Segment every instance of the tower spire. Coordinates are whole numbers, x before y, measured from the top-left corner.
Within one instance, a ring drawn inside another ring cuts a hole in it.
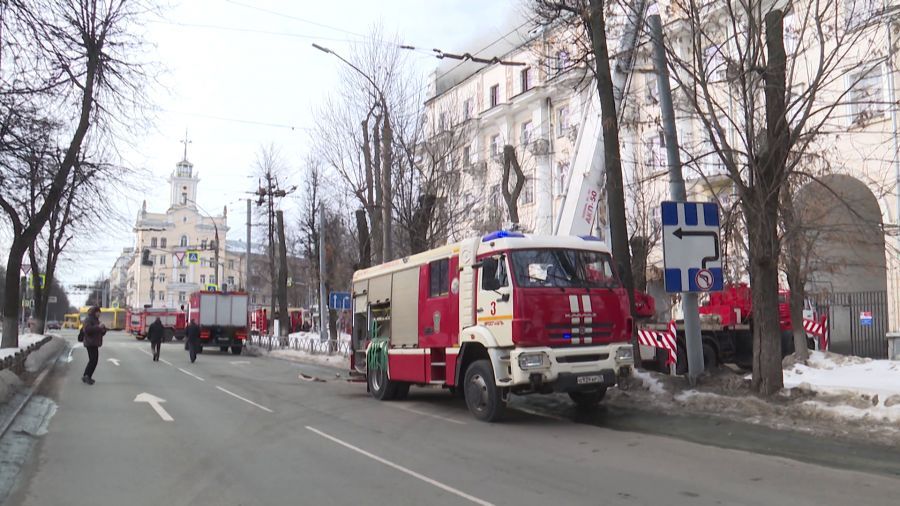
[[[180,141],[184,146],[183,157],[183,161],[187,161],[187,147],[192,141],[189,140],[188,136],[188,132],[187,127],[185,131],[185,136],[184,140]]]

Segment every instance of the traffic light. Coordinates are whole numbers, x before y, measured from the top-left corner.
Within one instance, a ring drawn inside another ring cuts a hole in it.
[[[152,260],[150,258],[150,250],[148,249],[143,249],[142,253],[141,264],[141,265],[148,266],[152,266],[153,264]]]

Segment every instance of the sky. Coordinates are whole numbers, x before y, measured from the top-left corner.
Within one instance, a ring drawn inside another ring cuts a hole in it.
[[[374,24],[381,24],[385,33],[396,33],[405,44],[457,53],[479,51],[489,42],[502,38],[514,42],[526,35],[528,27],[521,28],[525,0],[348,0],[325,2],[274,0],[183,0],[166,9],[160,18],[145,25],[149,48],[148,58],[159,75],[150,95],[156,109],[155,127],[124,143],[124,163],[148,174],[139,184],[145,190],[112,196],[124,219],[99,225],[90,239],[82,238],[62,260],[57,277],[66,285],[90,282],[108,274],[122,248],[133,246],[133,222],[145,199],[149,211],[163,212],[168,206],[169,194],[166,180],[183,154],[185,131],[189,140],[187,155],[201,179],[197,197],[200,209],[216,215],[227,205],[231,239],[245,238],[246,194],[257,188],[253,165],[261,146],[273,146],[280,152],[292,178],[287,184],[303,187],[298,172],[318,123],[311,111],[337,85],[341,61],[312,47],[313,41],[346,56]],[[424,74],[453,65],[420,52],[411,52],[412,62]],[[86,295],[74,295],[72,302],[78,304]],[[490,48],[479,55],[492,56]]]

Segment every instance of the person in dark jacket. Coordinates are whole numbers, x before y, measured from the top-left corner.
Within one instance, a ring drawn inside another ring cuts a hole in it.
[[[186,346],[189,352],[190,359],[191,363],[194,363],[199,350],[201,346],[200,337],[200,328],[193,319],[192,319],[186,329]]]
[[[159,361],[161,347],[161,343],[165,334],[165,329],[159,317],[158,316],[148,329],[148,338],[151,344],[151,348],[153,357],[153,361]]]
[[[99,349],[102,345],[102,341],[107,329],[99,320],[100,307],[92,306],[89,310],[82,327],[83,337],[83,344],[88,354],[88,362],[81,381],[92,386],[95,382],[92,377],[99,360]]]

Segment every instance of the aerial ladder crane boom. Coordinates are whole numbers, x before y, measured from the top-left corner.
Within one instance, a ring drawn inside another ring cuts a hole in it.
[[[589,100],[582,113],[582,118],[574,148],[574,154],[567,179],[566,192],[559,214],[555,235],[565,235],[582,236],[593,235],[593,227],[599,206],[606,204],[600,200],[600,189],[605,170],[600,101],[596,89],[596,79],[591,79],[591,87],[588,92]],[[625,106],[625,96],[633,71],[634,57],[639,40],[643,20],[648,2],[644,0],[635,0],[626,8],[626,21],[611,71],[616,105],[617,115],[620,119]]]

